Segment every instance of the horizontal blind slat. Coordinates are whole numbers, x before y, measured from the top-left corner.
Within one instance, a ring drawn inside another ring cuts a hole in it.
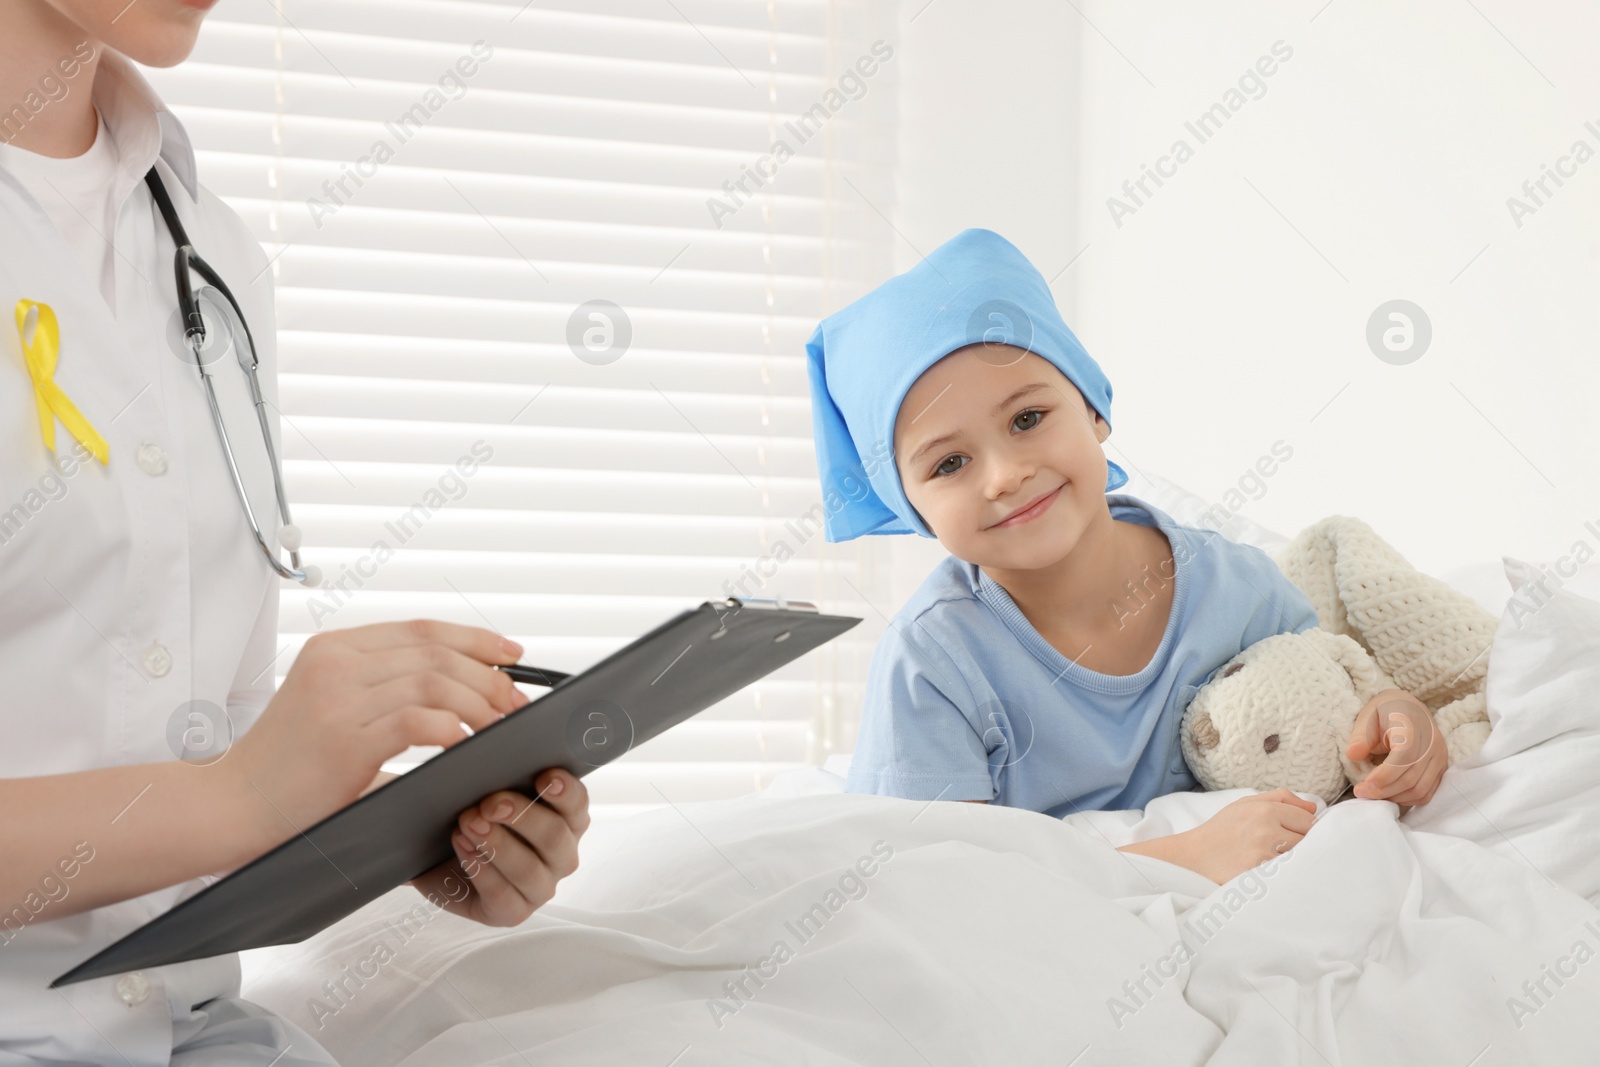
[[[412,548],[455,551],[470,547],[486,552],[592,553],[598,557],[664,555],[776,561],[781,554],[772,542],[762,543],[761,520],[743,519],[737,524],[717,516],[553,511],[529,508],[503,512],[467,509],[453,510],[447,506],[431,514],[424,523],[410,522],[405,543]],[[315,504],[294,509],[295,520],[305,530],[308,544],[368,549],[384,534],[383,524],[404,518],[385,511],[377,515],[346,507],[330,514]],[[805,540],[799,535],[782,535],[775,538],[808,551],[819,545],[816,534]],[[752,544],[760,545],[759,554],[752,552]]]
[[[715,353],[629,349],[636,358],[599,366],[577,359],[563,338],[548,342],[502,342],[456,338],[451,340],[451,371],[459,382],[499,382],[526,403],[545,386],[589,387],[601,382],[615,390],[654,391],[653,382],[670,382],[683,392],[808,397],[805,357],[798,353]],[[279,330],[279,373],[344,375],[365,378],[436,379],[439,372],[439,343],[433,339],[395,335]]]
[[[808,441],[705,433],[687,422],[679,431],[655,433],[614,428],[545,427],[481,423],[409,422],[398,420],[285,414],[281,455],[286,459],[322,461],[353,486],[354,481],[340,471],[340,460],[389,461],[454,465],[472,457],[471,446],[480,440],[498,467],[545,467],[591,470],[667,471],[739,477],[759,495],[758,479],[766,475],[805,478],[817,474],[813,445]],[[518,411],[526,404],[518,398]]]
[[[528,297],[522,300],[494,300],[475,297],[386,294],[352,290],[336,292],[285,287],[279,290],[279,323],[290,330],[500,341],[562,342],[575,309],[574,302],[541,300],[537,293],[538,279],[530,274]],[[800,314],[782,317],[748,313],[624,306],[633,338],[627,352],[649,349],[712,352],[802,351],[816,324]]]
[[[617,390],[549,386],[531,394],[514,417],[520,424],[590,430],[608,426],[625,427],[634,432],[680,432],[690,427],[709,436],[738,435],[788,438],[810,445],[812,432],[809,403],[803,398],[775,396],[744,397],[676,392],[669,397],[652,390]],[[325,415],[424,422],[505,422],[505,388],[503,384],[441,381],[414,381],[289,374],[280,376],[280,402],[297,412],[297,417]]]
[[[712,524],[746,531],[780,523],[790,529],[842,508],[843,497],[825,497],[814,478],[764,478],[754,491],[739,478],[639,471],[572,470],[526,467],[497,469],[490,465],[444,465],[293,460],[285,462],[285,481],[293,486],[294,498],[326,515],[368,519],[392,519],[426,499],[429,509],[520,511],[533,507],[548,513],[578,512],[639,517],[651,515],[697,516]],[[764,504],[764,514],[753,514],[752,503]]]

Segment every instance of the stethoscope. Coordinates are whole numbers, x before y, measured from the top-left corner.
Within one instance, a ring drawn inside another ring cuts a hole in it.
[[[311,587],[321,586],[321,572],[316,566],[301,566],[299,555],[303,532],[293,523],[265,409],[266,405],[257,376],[258,359],[244,314],[225,282],[193,247],[154,166],[144,177],[176,246],[175,267],[179,308],[184,328],[184,342],[192,352],[206,391],[213,420],[237,494],[255,539],[275,573]],[[202,354],[207,338],[207,330],[189,274],[191,268],[213,286],[212,291],[201,290],[201,295],[217,292],[227,301],[222,310],[230,320],[231,334],[235,340],[237,360],[247,378],[269,460],[279,512],[283,521],[276,540],[290,554],[290,565],[285,567],[267,540],[251,507],[221,414],[213,380]]]

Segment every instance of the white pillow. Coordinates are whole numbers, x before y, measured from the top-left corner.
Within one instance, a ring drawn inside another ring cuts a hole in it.
[[[1516,594],[1506,602],[1490,653],[1486,695],[1492,730],[1480,752],[1449,769],[1430,803],[1410,810],[1401,820],[1408,828],[1472,840],[1513,863],[1530,865],[1546,877],[1600,906],[1600,753],[1600,602],[1547,582],[1548,597],[1528,584],[1543,574],[1542,569],[1507,556],[1502,567]]]
[[[1226,509],[1147,469],[1129,473],[1129,481],[1121,490],[1153,504],[1184,525],[1215,531],[1236,542],[1260,548],[1273,558],[1291,543],[1292,537],[1264,527],[1240,513],[1232,514],[1219,521]],[[1495,559],[1456,568],[1436,575],[1453,588],[1470,597],[1492,614],[1499,616],[1507,604],[1508,594],[1505,560]],[[1564,583],[1568,590],[1593,599],[1600,599],[1600,563],[1580,571]]]
[[[1129,471],[1129,481],[1120,490],[1153,504],[1181,524],[1215,531],[1232,541],[1260,548],[1273,557],[1290,543],[1292,539],[1258,524],[1238,512],[1224,518],[1220,513],[1228,510],[1217,502],[1210,501],[1149,470]]]
[[[1507,580],[1508,558],[1463,566],[1443,573],[1438,576],[1455,588],[1472,597],[1494,615],[1499,616],[1507,606],[1509,595]],[[1563,577],[1553,565],[1534,567],[1530,577],[1536,580],[1544,574],[1546,587],[1554,589],[1558,584],[1569,593],[1600,601],[1600,562],[1576,569],[1569,577]],[[1561,560],[1561,571],[1570,569],[1570,560]]]

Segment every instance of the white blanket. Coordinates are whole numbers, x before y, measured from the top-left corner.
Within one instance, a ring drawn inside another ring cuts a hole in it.
[[[663,809],[591,831],[580,868],[552,903],[515,930],[493,930],[422,908],[414,890],[399,889],[309,942],[277,951],[244,992],[295,1019],[349,1066],[457,1067],[468,1064],[1080,1064],[1572,1064],[1592,1058],[1600,1037],[1600,676],[1600,604],[1562,593],[1527,618],[1504,621],[1490,658],[1489,697],[1494,733],[1477,757],[1449,771],[1435,800],[1400,819],[1393,804],[1351,799],[1325,812],[1306,839],[1282,859],[1219,887],[1187,870],[1110,847],[1194,826],[1243,792],[1165,796],[1140,812],[1090,813],[1060,821],[1016,809],[847,795],[757,797]]]

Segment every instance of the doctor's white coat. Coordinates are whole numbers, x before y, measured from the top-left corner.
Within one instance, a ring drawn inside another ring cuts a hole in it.
[[[280,584],[255,544],[235,495],[196,369],[169,340],[176,302],[172,243],[141,179],[156,164],[198,251],[229,282],[254,332],[264,394],[277,407],[273,282],[265,254],[237,215],[197,184],[195,157],[185,131],[128,61],[107,51],[95,82],[94,99],[116,140],[121,160],[116,197],[114,309],[106,301],[33,198],[0,167],[0,619],[0,777],[13,778],[170,760],[169,720],[186,703],[201,699],[227,708],[237,737],[250,727],[273,692],[278,664],[277,605]],[[237,955],[48,990],[50,980],[202,887],[199,879],[111,906],[56,919],[47,896],[0,902],[0,1063],[47,1061],[167,1064],[174,1026],[196,1002],[239,992]],[[70,476],[62,475],[44,445],[12,308],[23,298],[51,305],[60,320],[61,348],[55,380],[110,445],[110,464],[73,463],[74,439],[58,424],[56,449]],[[255,511],[269,538],[278,526],[267,460],[243,376],[230,354],[214,365],[220,401]],[[61,841],[61,857],[79,856],[126,825],[128,799],[94,817],[83,841]],[[27,820],[29,812],[7,810],[0,817]]]

